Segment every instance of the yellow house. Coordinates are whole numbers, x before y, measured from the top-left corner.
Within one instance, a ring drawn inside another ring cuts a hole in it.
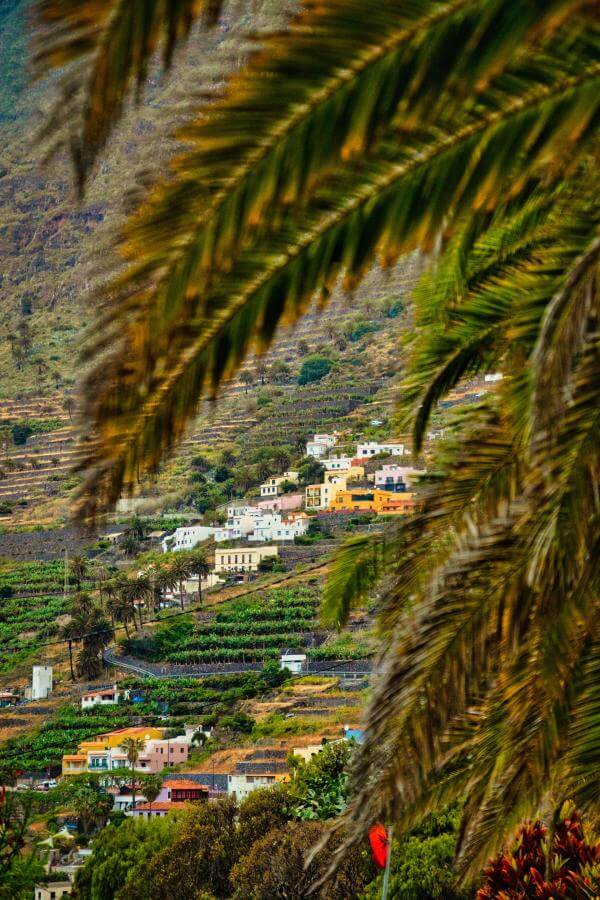
[[[135,738],[145,740],[158,740],[162,739],[166,730],[164,727],[142,726],[134,726],[117,730],[98,736],[92,743],[91,749],[105,749],[119,747],[126,738]],[[87,743],[83,742],[80,747]],[[96,745],[100,742],[100,747]]]
[[[404,515],[413,511],[415,507],[415,500],[414,495],[407,492],[399,493],[374,489],[356,489],[339,490],[332,499],[330,509],[337,511],[367,511],[382,515]]]
[[[110,755],[107,751],[120,747],[125,739],[136,738],[144,741],[159,740],[163,737],[166,729],[161,727],[145,726],[135,726],[116,730],[80,743],[76,754],[65,754],[62,758],[62,775],[75,775],[107,769],[107,760]]]
[[[364,478],[365,474],[364,465],[352,464],[349,467],[341,470],[329,470],[324,473],[324,481],[325,483],[329,482],[337,476],[345,476],[346,480],[349,481]]]

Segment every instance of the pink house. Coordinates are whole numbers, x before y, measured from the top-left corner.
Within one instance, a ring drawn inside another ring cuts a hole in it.
[[[295,510],[301,509],[305,496],[301,493],[291,493],[289,494],[283,494],[263,500],[257,502],[257,507],[265,511],[288,512]]]
[[[175,739],[171,740],[150,740],[146,742],[146,750],[140,755],[136,769],[143,771],[153,773],[159,773],[164,769],[186,761],[188,760],[189,750],[189,743]]]
[[[423,470],[419,470],[410,466],[404,466],[396,464],[386,464],[374,472],[374,481],[376,488],[383,490],[394,491],[398,492],[409,491],[418,476],[424,474]]]

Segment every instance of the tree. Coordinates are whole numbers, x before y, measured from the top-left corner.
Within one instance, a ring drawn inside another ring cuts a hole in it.
[[[77,814],[78,824],[78,829],[83,835],[88,835],[96,828],[100,828],[105,825],[113,805],[113,799],[111,795],[100,789],[97,779],[89,776],[83,776],[67,783],[63,788],[62,793],[65,799]]]
[[[132,772],[132,807],[135,808],[135,797],[136,779],[135,768],[138,762],[139,758],[145,747],[144,739],[139,738],[129,737],[124,739],[121,746],[127,757],[128,762]]]
[[[128,884],[136,884],[143,875],[150,859],[174,840],[176,832],[176,815],[170,814],[167,818],[155,817],[151,819],[129,817],[117,827],[111,823],[94,837],[94,852],[77,872],[75,882],[77,893],[83,900],[113,900],[121,889],[127,889]]]
[[[600,889],[600,842],[593,845],[586,840],[585,830],[578,814],[574,812],[560,820],[549,835],[547,828],[539,820],[525,825],[519,829],[515,842],[509,853],[502,853],[490,862],[485,871],[484,883],[477,893],[477,900],[516,900],[520,898],[561,897],[577,900],[596,895]]]
[[[151,817],[152,805],[160,793],[162,788],[162,777],[157,774],[148,774],[143,776],[141,783],[142,792],[150,806],[149,814]]]
[[[282,318],[296,316],[317,294],[324,302],[339,276],[352,289],[377,258],[390,265],[406,250],[431,251],[432,268],[415,294],[415,334],[401,399],[419,453],[435,405],[463,379],[501,370],[505,377],[482,401],[452,419],[451,444],[435,453],[433,477],[417,514],[398,527],[394,540],[373,539],[373,551],[389,575],[380,631],[386,636],[383,671],[370,704],[351,815],[357,834],[391,813],[408,829],[429,809],[441,782],[454,797],[468,792],[460,845],[461,872],[471,874],[556,783],[585,811],[598,808],[598,758],[597,675],[600,662],[598,544],[598,423],[598,174],[594,151],[599,100],[594,10],[573,0],[452,2],[386,0],[375,17],[350,0],[308,4],[286,34],[275,33],[252,58],[240,80],[188,128],[194,144],[123,230],[123,250],[131,266],[106,287],[112,299],[110,322],[87,348],[96,361],[84,389],[88,428],[97,438],[86,447],[79,514],[88,520],[111,506],[139,470],[149,472],[182,435],[205,389],[213,392],[241,366],[254,344],[268,345]],[[159,7],[137,32],[154,38],[134,44],[119,66],[110,63],[115,34],[131,33],[131,22],[98,10],[95,21],[42,3],[41,60],[48,67],[75,58],[92,99],[85,103],[84,129],[71,140],[83,181],[120,112],[133,80],[140,84],[162,34],[181,38],[195,16],[160,18]],[[347,611],[358,568],[345,565],[342,607]],[[114,377],[104,378],[108,345]],[[83,21],[90,39],[78,40]],[[165,322],[165,308],[178,311]]]
[[[249,393],[248,392],[248,388],[254,384],[254,377],[252,373],[248,370],[242,370],[240,373],[240,379],[245,386],[245,394]]]
[[[75,556],[69,560],[69,573],[75,582],[76,588],[80,592],[82,583],[88,575],[88,560],[81,556]]]
[[[312,457],[307,457],[302,460],[297,469],[299,474],[300,481],[305,484],[321,483],[323,479],[324,468],[320,462]]]
[[[264,360],[258,359],[255,364],[254,369],[256,377],[260,380],[260,384],[264,385],[268,375],[269,371],[269,367]]]
[[[69,643],[69,654],[71,659],[71,645],[73,641],[81,642],[81,647],[77,656],[77,675],[83,678],[90,679],[98,676],[103,669],[103,651],[113,638],[113,630],[109,622],[105,619],[103,611],[97,606],[89,595],[79,593],[74,599],[71,606],[71,620],[62,628],[62,635]],[[73,678],[72,661],[71,663],[71,673]]]
[[[333,365],[332,361],[328,357],[318,356],[308,356],[303,362],[297,380],[298,385],[306,385],[320,380],[329,373]]]
[[[294,814],[299,818],[305,820],[330,819],[339,816],[347,807],[347,772],[353,748],[347,740],[328,744],[308,762],[301,761],[295,772],[290,788],[290,800],[293,805]]]
[[[284,383],[290,378],[291,374],[290,366],[284,360],[275,360],[271,366],[271,378],[277,383]]]
[[[68,395],[63,398],[62,404],[63,408],[67,413],[70,421],[74,411],[76,407],[75,399]]]
[[[203,578],[207,578],[211,571],[211,567],[206,560],[205,554],[201,551],[196,551],[188,554],[188,562],[190,574],[198,575],[198,590],[197,597],[199,606],[202,601],[202,588],[201,583]]]
[[[170,563],[166,565],[159,567],[154,579],[156,588],[162,596],[165,591],[174,589],[178,583],[178,578]]]
[[[26,842],[26,838],[32,812],[32,802],[30,798],[23,798],[12,791],[7,791],[4,785],[0,787],[0,896],[8,900],[21,895],[10,891],[15,887],[14,881],[22,879],[23,872],[18,870]],[[28,861],[33,864],[34,858],[30,857]]]
[[[153,856],[138,880],[119,893],[121,900],[196,900],[201,890],[217,897],[230,897],[229,873],[236,858],[236,830],[235,826],[236,804],[230,797],[210,804],[193,805],[183,815],[174,840],[171,845]]]
[[[233,900],[271,900],[276,897],[284,897],[288,900],[305,900],[315,882],[324,876],[331,862],[331,851],[342,842],[343,836],[338,833],[327,850],[322,850],[313,857],[309,865],[305,864],[306,858],[325,833],[325,826],[317,822],[291,822],[283,826],[279,825],[251,845],[250,850],[232,869],[231,880],[234,889]],[[320,890],[314,891],[314,896],[323,900],[346,900],[350,897],[356,897],[374,875],[367,851],[355,849],[345,857],[335,873]]]
[[[132,578],[125,578],[120,584],[120,596],[123,609],[129,609],[127,617],[135,622],[135,615],[137,607],[140,629],[143,629],[143,616],[142,609],[145,604],[149,605],[152,599],[153,589],[151,581],[147,574],[142,573]]]
[[[175,553],[172,560],[169,564],[170,574],[175,579],[179,589],[179,593],[181,609],[184,610],[185,597],[184,582],[191,575],[190,561],[189,557],[183,553]]]
[[[291,809],[286,784],[280,784],[273,787],[257,789],[251,792],[240,805],[238,818],[237,847],[239,856],[243,857],[255,842],[266,835],[274,829],[282,828],[291,818]]]
[[[421,825],[408,834],[392,841],[389,893],[389,900],[473,900],[476,890],[470,885],[464,888],[456,886],[456,873],[454,869],[454,858],[461,814],[460,804],[455,804],[427,817]],[[377,900],[381,897],[383,876],[381,874],[366,887],[359,900]]]

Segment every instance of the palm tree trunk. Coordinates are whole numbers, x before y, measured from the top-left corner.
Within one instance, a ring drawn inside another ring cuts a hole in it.
[[[71,680],[75,682],[75,675],[73,667],[72,646],[72,642],[70,639],[68,642],[69,659],[70,667]]]
[[[201,573],[198,573],[198,592],[197,590],[198,603],[199,607],[202,603],[202,592],[201,581],[202,577]]]
[[[130,636],[127,621],[126,619],[123,619],[123,624],[125,629],[126,635],[129,640]]]
[[[180,578],[179,584],[180,592],[180,601],[181,609],[184,610],[184,603],[183,586],[183,582]]]
[[[143,616],[142,609],[142,605],[141,601],[138,608],[140,627],[140,631],[143,630]]]

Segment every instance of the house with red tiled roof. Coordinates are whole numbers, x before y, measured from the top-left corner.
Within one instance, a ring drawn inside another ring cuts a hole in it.
[[[204,802],[208,800],[209,796],[209,787],[190,779],[165,779],[161,791],[157,797],[157,801],[172,802]]]

